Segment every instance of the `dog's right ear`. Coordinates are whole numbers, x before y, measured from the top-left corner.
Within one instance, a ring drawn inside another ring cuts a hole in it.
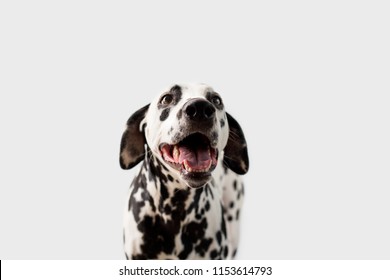
[[[142,121],[143,121],[148,110],[150,103],[137,111],[132,115],[130,117],[127,122],[127,128],[122,136],[120,147],[120,166],[124,169],[129,169],[133,167],[139,163],[144,158],[145,152],[145,147],[146,141],[144,133],[144,128],[139,127]]]

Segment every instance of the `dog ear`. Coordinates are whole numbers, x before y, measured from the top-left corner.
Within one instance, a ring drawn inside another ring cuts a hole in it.
[[[224,159],[223,161],[226,166],[236,173],[241,175],[247,173],[249,166],[249,161],[247,149],[247,145],[244,134],[239,124],[230,114],[226,113],[227,118],[229,126],[229,135],[227,144],[224,150]]]
[[[145,152],[145,147],[146,141],[144,133],[143,128],[140,128],[140,123],[144,119],[147,112],[150,104],[148,104],[137,111],[132,115],[130,117],[127,122],[127,127],[125,131],[122,136],[120,147],[120,164],[121,168],[125,169],[129,169],[133,167],[139,163],[144,158]]]

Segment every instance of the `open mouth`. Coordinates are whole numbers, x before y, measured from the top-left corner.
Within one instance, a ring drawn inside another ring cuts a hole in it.
[[[212,170],[216,167],[217,163],[218,154],[216,149],[211,147],[209,138],[201,133],[194,133],[184,138],[183,140],[176,144],[172,145],[164,143],[160,145],[160,149],[163,159],[174,168],[180,171],[184,176],[188,176],[194,179],[197,177],[208,176]]]

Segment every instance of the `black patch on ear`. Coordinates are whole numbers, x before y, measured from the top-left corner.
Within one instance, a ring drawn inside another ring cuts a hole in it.
[[[238,123],[230,114],[226,113],[227,118],[229,126],[229,136],[227,144],[224,150],[224,164],[230,169],[236,173],[241,175],[247,173],[249,166],[249,160],[248,156],[247,145],[243,131]]]
[[[130,117],[127,122],[127,128],[122,136],[120,147],[120,164],[121,168],[126,169],[130,169],[136,165],[144,158],[146,141],[144,133],[144,127],[140,131],[140,123],[144,118],[148,110],[150,103],[137,111],[132,115]]]

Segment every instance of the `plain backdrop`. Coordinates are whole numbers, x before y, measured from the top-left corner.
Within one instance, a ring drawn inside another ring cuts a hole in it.
[[[207,83],[223,96],[227,110],[241,123],[249,146],[250,172],[245,176],[246,194],[238,259],[390,259],[390,253],[390,38],[389,1],[175,1],[72,1],[3,1],[0,7],[0,259],[124,259],[122,244],[122,221],[126,193],[136,170],[125,171],[119,168],[119,142],[128,117],[173,83],[192,82]]]

